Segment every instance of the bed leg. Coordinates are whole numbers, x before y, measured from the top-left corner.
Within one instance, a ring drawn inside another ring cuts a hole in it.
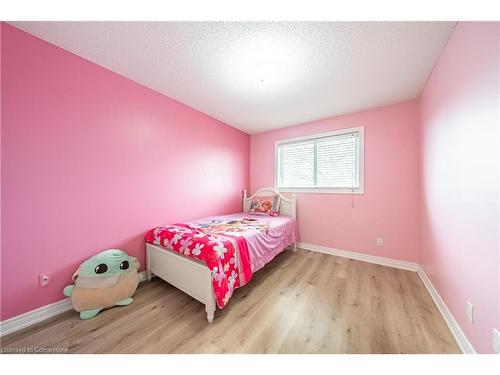
[[[291,246],[292,252],[293,252],[297,251],[297,247],[296,243],[293,243]]]
[[[207,311],[207,319],[209,323],[212,323],[214,319],[214,313],[213,313],[210,315]]]
[[[205,308],[207,315],[207,319],[209,323],[212,323],[214,319],[214,315],[216,308],[215,303],[215,299],[212,297],[208,303],[207,303]]]
[[[150,263],[150,249],[147,243],[146,245],[146,278],[148,282],[150,282],[152,278],[152,275]]]

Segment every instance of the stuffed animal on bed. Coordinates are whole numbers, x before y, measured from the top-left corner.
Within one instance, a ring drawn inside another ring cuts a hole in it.
[[[140,265],[136,258],[130,256],[121,250],[117,249],[109,249],[101,252],[85,261],[74,273],[72,279],[75,283],[64,288],[63,293],[65,296],[70,297],[74,308],[80,315],[80,319],[89,319],[95,316],[103,309],[117,305],[122,306],[128,305],[133,302],[132,296],[135,292],[137,288],[139,280],[138,271]]]

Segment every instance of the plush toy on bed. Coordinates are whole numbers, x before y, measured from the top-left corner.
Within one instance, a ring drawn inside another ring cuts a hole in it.
[[[133,302],[132,296],[135,292],[137,288],[139,280],[138,271],[140,265],[136,258],[130,256],[121,250],[117,249],[110,249],[99,253],[85,261],[74,273],[72,279],[75,283],[64,288],[63,292],[65,296],[71,297],[71,301],[75,310],[80,312],[80,319],[89,319],[95,316],[103,309],[117,305],[124,306]]]

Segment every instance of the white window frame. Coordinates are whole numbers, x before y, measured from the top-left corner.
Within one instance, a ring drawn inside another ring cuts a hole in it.
[[[363,125],[358,127],[350,128],[305,136],[280,140],[275,142],[275,162],[274,166],[275,174],[275,179],[274,183],[275,189],[281,192],[313,193],[353,194],[364,194],[364,129]],[[349,188],[328,188],[317,187],[297,188],[279,187],[278,184],[279,179],[278,176],[278,149],[279,145],[292,142],[303,141],[326,137],[346,134],[355,132],[359,132],[359,187],[351,189]]]

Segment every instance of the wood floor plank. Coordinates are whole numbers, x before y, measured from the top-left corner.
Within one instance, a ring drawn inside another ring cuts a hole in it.
[[[69,312],[1,338],[0,346],[7,348],[37,347],[42,348],[61,348],[71,353],[461,353],[443,319],[416,273],[298,249],[297,253],[285,251],[254,275],[250,284],[237,290],[226,309],[216,311],[214,323],[209,324],[202,304],[158,278],[140,285],[131,305],[106,310],[90,320],[81,321],[76,312]]]

